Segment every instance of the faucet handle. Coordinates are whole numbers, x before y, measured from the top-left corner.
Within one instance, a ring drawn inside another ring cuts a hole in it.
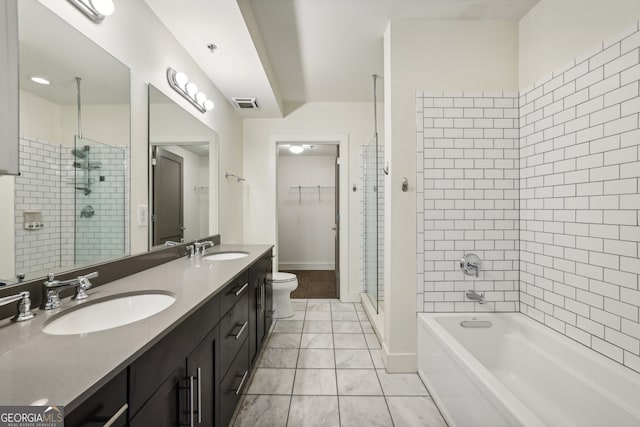
[[[76,300],[80,300],[88,298],[88,294],[85,292],[93,286],[89,279],[98,277],[98,271],[93,272],[83,276],[78,276],[78,284],[76,288],[76,292],[74,298]]]
[[[47,278],[47,282],[44,283],[46,284],[48,282],[53,282],[55,279],[55,273],[48,273]]]
[[[481,263],[480,258],[476,255],[472,253],[468,253],[463,256],[460,261],[460,267],[463,272],[468,275],[475,275],[475,277],[479,277],[479,271]]]

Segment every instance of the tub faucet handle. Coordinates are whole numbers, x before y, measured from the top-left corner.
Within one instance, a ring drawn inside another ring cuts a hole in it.
[[[479,271],[481,262],[478,256],[472,253],[468,253],[463,256],[460,261],[460,267],[463,272],[468,275],[475,275],[475,277],[479,277]]]

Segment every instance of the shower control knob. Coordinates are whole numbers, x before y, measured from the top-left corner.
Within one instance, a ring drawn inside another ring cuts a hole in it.
[[[460,267],[463,272],[467,275],[471,275],[477,277],[479,276],[479,271],[481,262],[478,256],[472,253],[470,253],[463,256],[460,261]]]

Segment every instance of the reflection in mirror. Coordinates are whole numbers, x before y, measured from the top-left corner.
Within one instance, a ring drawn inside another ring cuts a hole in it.
[[[151,247],[162,245],[167,241],[182,242],[206,237],[218,232],[217,178],[218,174],[217,157],[217,134],[153,86],[149,84],[149,105],[150,199],[151,217],[149,241]]]
[[[0,263],[0,280],[12,284],[18,277],[28,280],[44,276],[49,272],[59,272],[124,256],[129,252],[128,224],[130,115],[130,74],[129,69],[37,1],[19,1],[20,103],[20,176],[0,178],[0,198],[14,204],[14,214],[10,224],[0,224],[0,239],[15,243],[3,246]]]

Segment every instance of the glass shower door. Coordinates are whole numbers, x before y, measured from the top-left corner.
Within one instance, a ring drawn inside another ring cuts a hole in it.
[[[381,307],[383,279],[382,271],[383,263],[381,240],[383,223],[381,217],[383,210],[382,187],[383,179],[380,175],[381,167],[380,152],[377,134],[364,146],[363,155],[363,184],[364,248],[363,254],[364,260],[364,284],[365,292],[375,310],[379,312]]]
[[[126,191],[125,187],[126,169],[125,149],[75,136],[75,148],[71,150],[71,159],[73,167],[75,192],[74,197],[75,214],[74,235],[74,253],[75,263],[92,262],[102,259],[124,256],[126,252],[125,224],[126,220]]]

